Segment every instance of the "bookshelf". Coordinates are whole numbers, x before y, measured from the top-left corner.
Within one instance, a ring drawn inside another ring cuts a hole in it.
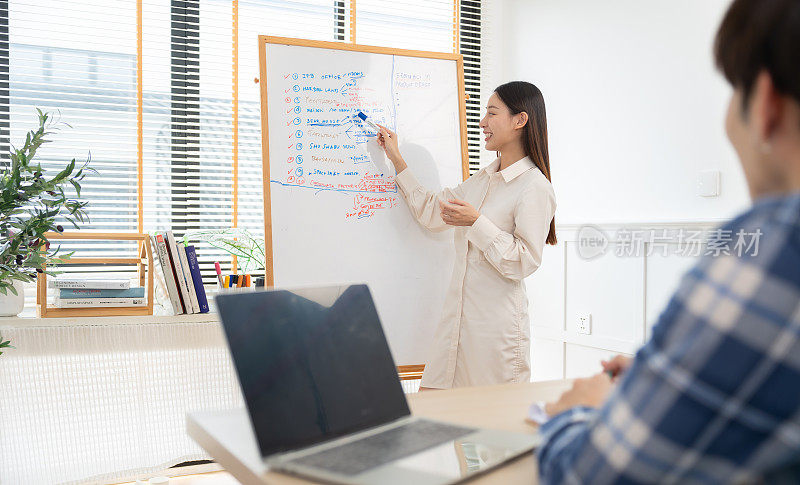
[[[37,315],[42,318],[63,317],[116,316],[153,315],[154,293],[154,276],[153,255],[149,235],[141,233],[117,233],[49,232],[44,235],[49,240],[53,241],[64,240],[92,240],[135,241],[139,242],[136,255],[130,257],[102,258],[72,257],[60,266],[81,264],[96,265],[135,265],[137,269],[137,278],[140,285],[146,287],[147,305],[142,307],[109,307],[87,308],[56,308],[47,305],[47,274],[39,273],[37,279]]]

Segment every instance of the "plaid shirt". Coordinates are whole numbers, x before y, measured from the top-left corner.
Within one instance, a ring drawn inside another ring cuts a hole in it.
[[[652,337],[638,352],[630,369],[626,372],[605,404],[599,409],[579,407],[563,412],[541,427],[545,442],[537,452],[542,483],[639,483],[644,482],[685,483],[800,483],[800,194],[758,201],[750,210],[721,228],[735,235],[741,230],[762,233],[757,254],[737,255],[733,250],[702,258],[694,269],[687,273],[653,329]]]

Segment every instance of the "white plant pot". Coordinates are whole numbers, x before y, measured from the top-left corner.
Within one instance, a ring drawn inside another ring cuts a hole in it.
[[[4,295],[0,292],[0,316],[16,316],[23,310],[25,299],[23,282],[14,279],[13,285],[17,292],[16,296],[10,289],[6,289],[6,294]]]

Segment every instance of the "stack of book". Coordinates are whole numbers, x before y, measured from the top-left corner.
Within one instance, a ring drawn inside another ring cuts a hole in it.
[[[209,308],[194,246],[186,246],[178,243],[170,230],[163,233],[159,233],[152,237],[153,244],[163,275],[172,306],[175,314],[207,313]]]
[[[122,279],[106,279],[61,277],[49,280],[49,286],[57,290],[54,300],[54,306],[58,308],[116,307],[135,307],[146,306],[146,300],[144,296],[144,287],[130,287],[130,280]]]

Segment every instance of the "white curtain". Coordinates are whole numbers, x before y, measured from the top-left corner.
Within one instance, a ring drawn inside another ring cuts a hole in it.
[[[196,316],[165,323],[164,317],[135,317],[108,319],[106,324],[54,323],[36,319],[36,325],[26,324],[0,326],[4,339],[11,339],[15,348],[0,355],[0,484],[24,484],[81,483],[128,478],[134,474],[154,472],[181,462],[209,458],[185,432],[186,412],[225,409],[244,406],[222,331],[214,316],[209,316],[207,321],[198,321]]]

